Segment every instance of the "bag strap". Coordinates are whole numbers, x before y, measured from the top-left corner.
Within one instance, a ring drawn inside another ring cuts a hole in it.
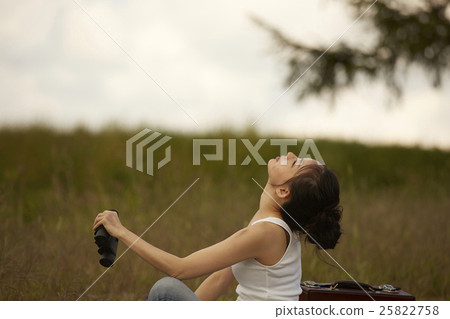
[[[373,290],[372,286],[368,284],[360,282],[358,282],[347,280],[339,280],[341,281],[336,281],[331,284],[331,288],[334,289],[361,289],[361,288],[365,290]]]
[[[400,288],[389,284],[385,284],[377,286],[372,286],[368,284],[360,282],[357,282],[349,280],[339,280],[341,281],[336,281],[332,283],[317,283],[313,281],[305,281],[301,283],[305,286],[312,288],[328,288],[332,290],[337,289],[352,289],[361,290],[361,286],[363,290],[376,291],[397,292]]]

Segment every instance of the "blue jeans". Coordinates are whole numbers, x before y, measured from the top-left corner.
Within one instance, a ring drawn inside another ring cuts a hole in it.
[[[148,301],[199,301],[200,299],[196,296],[194,292],[181,281],[175,278],[171,277],[164,277],[155,283],[149,293],[148,297]]]

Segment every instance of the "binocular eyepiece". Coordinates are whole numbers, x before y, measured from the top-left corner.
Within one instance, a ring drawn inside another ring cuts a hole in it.
[[[95,243],[98,247],[98,252],[100,255],[100,259],[99,261],[102,266],[107,267],[111,267],[115,260],[118,243],[118,239],[110,235],[102,224],[99,227],[95,229],[94,234]],[[118,214],[117,210],[111,209],[108,211],[113,211]]]

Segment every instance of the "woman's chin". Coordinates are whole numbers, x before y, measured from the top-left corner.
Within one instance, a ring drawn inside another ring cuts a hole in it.
[[[268,172],[269,174],[269,172],[276,162],[276,160],[274,159],[270,159],[267,164],[267,168]]]

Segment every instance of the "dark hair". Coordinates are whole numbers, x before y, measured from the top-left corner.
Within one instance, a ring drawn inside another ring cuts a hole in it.
[[[287,181],[290,191],[290,199],[283,204],[281,212],[283,218],[292,230],[300,236],[302,234],[306,235],[305,239],[311,243],[316,244],[318,249],[333,249],[336,245],[341,235],[340,221],[342,216],[342,208],[339,204],[340,200],[339,195],[340,189],[337,177],[328,167],[320,165],[312,164],[300,169],[299,174]]]

